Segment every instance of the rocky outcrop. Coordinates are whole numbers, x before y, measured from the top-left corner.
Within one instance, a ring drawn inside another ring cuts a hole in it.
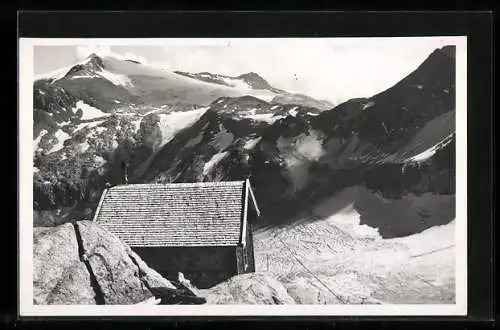
[[[139,270],[139,276],[144,283],[150,288],[163,287],[171,289],[177,289],[171,282],[164,278],[157,272],[153,269],[148,266],[138,255],[127,246],[126,245],[127,252],[131,259],[137,266]]]
[[[89,221],[80,221],[73,224],[69,223],[54,228],[34,228],[33,263],[33,288],[34,304],[43,305],[56,304],[60,305],[109,304],[122,305],[143,303],[182,304],[204,303],[205,299],[198,297],[190,290],[181,285],[176,286],[152,269],[136,254],[116,236],[93,222]]]
[[[133,304],[138,303],[146,299],[151,298],[152,294],[141,280],[139,276],[139,269],[133,262],[127,253],[124,244],[114,235],[103,229],[93,222],[85,221],[80,221],[75,224],[76,236],[83,255],[83,260],[90,265],[91,271],[95,277],[98,288],[105,304]]]
[[[90,275],[86,268],[84,263],[80,260],[77,241],[74,229],[72,224],[68,223],[54,228],[34,228],[33,255],[33,290],[34,304],[96,304],[95,293],[91,284]]]
[[[277,280],[266,274],[260,273],[249,273],[235,276],[226,281],[206,290],[200,290],[202,296],[204,296],[209,304],[268,304],[272,305],[295,304],[294,300],[288,293],[284,286]]]

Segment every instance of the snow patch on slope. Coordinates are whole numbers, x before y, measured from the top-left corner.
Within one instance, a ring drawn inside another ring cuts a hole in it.
[[[252,89],[247,83],[242,80],[238,79],[233,79],[225,77],[221,77],[221,80],[225,83],[231,87],[240,89],[247,90]]]
[[[60,129],[54,133],[54,137],[57,139],[57,143],[48,151],[48,154],[61,150],[63,147],[64,141],[69,140],[67,139],[72,138],[68,134]]]
[[[58,123],[59,128],[60,127],[63,127],[71,123],[71,121],[65,121]]]
[[[292,116],[295,117],[297,115],[298,111],[297,112],[298,107],[295,107],[291,109],[287,112]]]
[[[316,161],[326,153],[323,149],[321,141],[315,133],[311,132],[309,135],[301,134],[296,141],[297,152],[299,153],[311,161]]]
[[[90,122],[78,124],[74,130],[74,132],[76,132],[84,128],[92,128],[97,126],[103,123],[104,121],[105,120],[102,120],[98,121]],[[101,128],[102,130],[106,130],[106,128],[104,127],[100,128],[99,126],[98,131],[99,132],[101,133]]]
[[[130,79],[124,75],[123,75],[112,73],[106,70],[103,70],[98,72],[98,74],[114,84],[114,85],[121,86],[131,86],[132,84]]]
[[[128,86],[132,86],[132,83],[130,79],[124,75],[117,74],[110,72],[106,70],[101,70],[99,71],[98,71],[94,74],[76,75],[71,76],[70,80],[77,79],[81,79],[102,78],[108,80],[108,81],[117,86],[122,86],[126,87]],[[119,101],[113,100],[116,103],[120,103]],[[61,77],[57,79],[61,79],[63,77]]]
[[[84,79],[97,78],[100,76],[93,74],[91,75],[77,75],[71,76],[70,80],[77,79]]]
[[[406,161],[411,162],[421,162],[425,161],[430,158],[439,150],[443,148],[447,145],[452,141],[451,137],[453,134],[449,135],[446,139],[435,145],[418,154],[407,159]]]
[[[215,166],[224,158],[230,153],[226,151],[227,152],[218,153],[212,156],[210,160],[204,164],[203,171],[203,175],[206,175],[210,173],[210,172],[213,168]]]
[[[247,150],[251,150],[251,149],[255,148],[255,146],[259,143],[262,138],[263,137],[260,137],[256,138],[250,139],[244,144],[243,149]]]
[[[270,113],[266,114],[263,114],[247,115],[241,117],[246,118],[248,118],[257,121],[263,121],[269,123],[267,124],[272,124],[277,120],[281,118],[283,118],[283,116],[274,116],[274,114]]]
[[[193,124],[210,108],[205,107],[200,109],[183,112],[177,112],[169,114],[162,114],[158,115],[160,119],[161,140],[160,147],[164,145],[170,141],[179,131]]]
[[[38,136],[33,142],[33,146],[34,150],[38,150],[39,148],[38,146],[40,142],[44,135],[45,135],[49,132],[47,130],[43,129]]]
[[[84,142],[80,144],[77,147],[77,149],[79,153],[83,153],[87,151],[89,147],[89,144],[86,142]]]
[[[76,104],[74,108],[72,109],[73,113],[76,113],[78,109],[81,109],[83,113],[81,118],[79,119],[84,120],[85,120],[102,117],[106,116],[110,116],[110,114],[102,111],[96,108],[85,103],[85,102],[81,100],[76,103]]]
[[[162,110],[161,108],[159,109],[154,109],[147,112],[143,115],[144,117],[148,115]]]

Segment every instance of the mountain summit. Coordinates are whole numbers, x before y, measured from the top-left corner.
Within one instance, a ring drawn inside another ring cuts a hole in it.
[[[236,76],[232,76],[214,73],[206,72],[192,73],[179,71],[175,71],[175,73],[188,77],[202,81],[219,84],[231,87],[241,87],[248,88],[256,90],[267,90],[278,94],[281,93],[286,93],[285,91],[272,87],[263,77],[258,74],[254,72],[247,73]]]
[[[76,77],[91,77],[104,69],[104,63],[103,59],[94,53],[90,54],[83,62],[72,67],[66,74],[63,78],[70,79]]]
[[[241,79],[247,83],[250,86],[255,89],[267,89],[273,91],[284,92],[281,90],[279,90],[273,87],[262,77],[258,74],[254,72],[250,72],[248,73],[242,74],[236,77],[236,79]]]

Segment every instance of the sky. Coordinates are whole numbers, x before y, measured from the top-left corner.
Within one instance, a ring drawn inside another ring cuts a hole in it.
[[[409,38],[320,38],[298,39],[212,39],[208,42],[194,39],[152,43],[139,45],[132,42],[116,42],[110,43],[85,41],[80,44],[76,43],[61,45],[37,45],[34,49],[34,75],[46,73],[74,64],[94,52],[101,55],[112,55],[124,58],[137,59],[143,63],[168,69],[195,72],[205,71],[235,76],[249,72],[256,72],[266,79],[272,86],[292,92],[305,94],[320,99],[324,99],[336,104],[355,97],[368,97],[389,88],[414,70],[437,48],[454,43],[456,39],[441,37],[413,37]]]

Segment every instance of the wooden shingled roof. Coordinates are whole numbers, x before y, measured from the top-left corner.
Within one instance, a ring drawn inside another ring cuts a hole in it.
[[[226,246],[233,246],[244,243],[248,203],[252,203],[258,213],[258,208],[248,180],[240,181],[189,183],[154,184],[135,184],[121,185],[106,189],[103,193],[94,218],[101,226],[116,234],[128,245],[134,247]]]

